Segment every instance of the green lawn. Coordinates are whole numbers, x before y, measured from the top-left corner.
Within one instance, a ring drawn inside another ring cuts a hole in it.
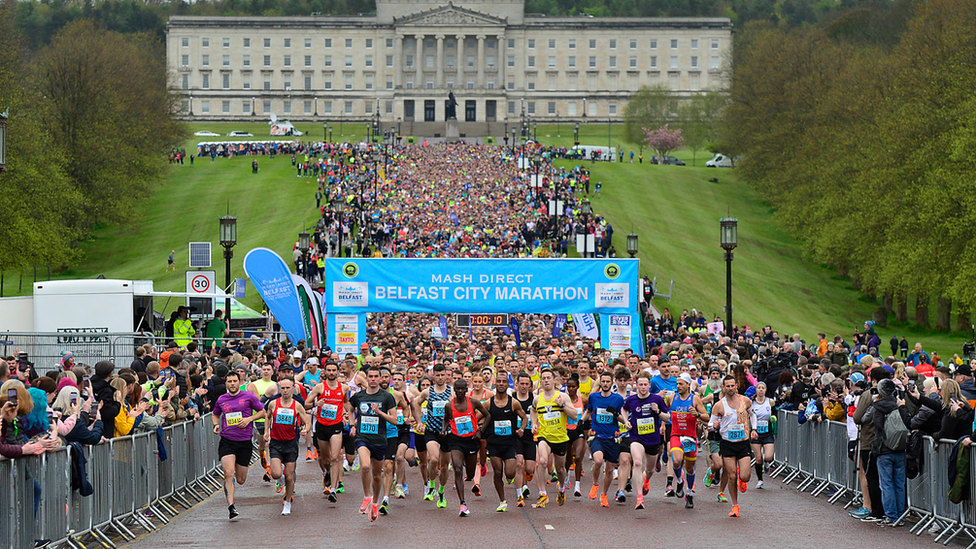
[[[590,163],[593,182],[603,181],[602,197],[593,199],[594,210],[613,223],[617,251],[624,256],[626,233],[638,233],[642,273],[656,274],[661,288],[666,290],[669,279],[676,279],[672,301],[655,300],[658,308],[670,307],[672,311],[694,307],[705,310],[706,316],[724,315],[725,265],[719,243],[718,219],[728,213],[739,219],[739,244],[733,265],[735,323],[757,326],[769,323],[782,333],[798,332],[810,342],[818,331],[849,337],[854,325],[861,326],[876,306],[835,273],[803,260],[800,244],[772,222],[772,212],[731,169],[691,168],[691,153],[678,150],[675,155],[689,163],[688,167],[654,166],[647,163],[652,151],[645,151],[645,163]],[[110,278],[153,279],[157,290],[184,291],[188,241],[213,242],[213,267],[223,285],[223,259],[218,240],[218,218],[228,212],[238,217],[238,243],[232,263],[232,276],[243,277],[242,260],[248,250],[261,245],[277,251],[288,263],[299,231],[315,223],[314,184],[296,176],[286,155],[272,162],[259,156],[260,173],[250,174],[250,157],[197,161],[194,166],[172,166],[154,194],[146,200],[142,221],[138,226],[97,228],[90,240],[81,244],[86,259],[68,271],[53,274],[55,278],[92,278],[102,274]],[[886,346],[892,332],[949,356],[959,351],[966,334],[942,334],[902,327],[897,330],[878,330]],[[234,124],[190,124],[190,132],[209,130],[223,134],[233,130],[251,131],[256,139],[269,139],[267,123]],[[573,145],[572,124],[538,126],[540,141],[563,146]],[[582,144],[606,145],[606,122],[581,125]],[[4,295],[30,294],[33,272],[24,271],[23,292],[18,292],[19,274],[5,272]],[[364,137],[362,125],[343,125],[342,141],[358,141]],[[621,145],[626,155],[636,147],[621,141],[622,125],[610,127],[612,145]],[[179,272],[164,273],[166,255],[175,248]],[[199,141],[230,139],[225,137],[191,137],[184,146],[191,153]],[[259,299],[250,287],[246,304],[257,308]],[[321,126],[300,125],[298,129],[313,129],[320,140]],[[698,153],[698,167],[711,155],[703,151]],[[46,268],[40,267],[37,279],[46,279]],[[340,141],[339,128],[335,125],[332,140]],[[717,176],[718,184],[707,181]]]

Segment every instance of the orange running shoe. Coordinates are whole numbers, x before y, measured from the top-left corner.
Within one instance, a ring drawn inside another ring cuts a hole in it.
[[[608,499],[607,498],[606,494],[601,494],[600,497],[600,506],[603,507],[609,507]]]
[[[736,506],[733,506],[731,512],[729,513],[729,517],[739,517],[739,515],[740,509],[738,505],[734,505]]]
[[[649,479],[645,477],[643,481],[642,490],[643,495],[647,495],[649,491],[650,487],[649,483]]]
[[[741,493],[746,493],[748,488],[748,483],[739,479],[738,482],[738,488]]]
[[[372,499],[371,497],[365,497],[363,501],[362,505],[359,511],[360,514],[366,514],[369,509]]]
[[[594,484],[594,486],[593,484],[589,493],[589,499],[593,500],[597,499],[598,493],[598,486]]]

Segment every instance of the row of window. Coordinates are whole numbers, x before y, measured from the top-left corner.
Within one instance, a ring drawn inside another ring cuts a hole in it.
[[[404,38],[404,46],[407,50],[416,48],[415,38]],[[690,49],[699,50],[700,39],[694,38],[689,41]],[[425,38],[425,48],[436,48],[435,38]],[[548,49],[556,49],[559,42],[557,39],[547,39]],[[495,38],[487,38],[485,42],[488,49],[495,49],[496,43]],[[343,41],[345,48],[354,48],[354,39],[346,37]],[[719,50],[719,39],[709,39],[711,50]],[[577,46],[577,39],[568,39],[567,45],[569,50],[575,50]],[[445,40],[447,49],[455,49],[455,38],[449,38]],[[466,41],[466,47],[473,50],[476,46],[476,40],[469,37]],[[616,50],[618,46],[618,39],[609,39],[608,43],[609,49]],[[231,38],[221,38],[222,48],[231,48]],[[634,50],[638,49],[638,39],[629,39],[629,49]],[[284,48],[291,48],[293,40],[289,38],[282,38],[282,44]],[[597,49],[598,39],[588,39],[589,49],[593,50]],[[190,46],[190,37],[181,37],[181,45],[184,49]],[[670,39],[670,47],[673,51],[679,48],[679,39]],[[263,48],[272,48],[272,38],[263,38]],[[324,38],[324,48],[333,48],[333,38]],[[527,39],[527,49],[536,49],[536,39]],[[365,49],[373,48],[374,38],[365,38]],[[650,39],[649,44],[650,49],[654,50],[658,49],[658,39]],[[516,39],[509,38],[507,42],[508,49],[516,49]],[[387,48],[394,48],[394,38],[385,38],[385,44]],[[210,48],[210,38],[201,38],[201,47]],[[251,38],[242,38],[243,48],[251,48]],[[304,38],[304,48],[312,49],[312,38]]]
[[[588,56],[587,66],[590,70],[598,68],[598,56]],[[627,67],[631,69],[638,69],[639,56],[629,56]],[[608,56],[608,69],[618,69],[618,56]],[[679,69],[679,56],[669,56],[669,69]],[[710,57],[709,69],[719,69],[720,59],[718,55]],[[569,69],[578,68],[576,56],[567,56],[567,65]],[[557,67],[557,56],[548,56],[546,67],[552,69]],[[435,68],[435,56],[425,56],[425,68]],[[446,68],[456,68],[454,55],[446,55]],[[699,56],[690,56],[690,69],[699,69]],[[537,68],[536,56],[529,55],[527,59],[527,68]],[[476,56],[466,56],[466,67],[471,68],[476,67]],[[415,59],[413,55],[405,55],[406,67],[411,68],[415,66]],[[658,68],[658,56],[649,56],[649,69]],[[516,68],[516,57],[510,54],[507,58],[507,68]],[[353,68],[353,55],[346,55],[344,59],[344,67]],[[366,55],[364,62],[366,69],[374,66],[373,55]],[[312,55],[304,55],[303,67],[313,67]],[[283,67],[292,67],[292,56],[286,54],[283,58]],[[486,56],[486,67],[491,68],[495,67],[495,56]],[[221,67],[231,67],[230,55],[223,55]],[[251,67],[251,55],[243,55],[242,67]],[[263,67],[272,67],[272,55],[264,55]],[[385,67],[394,67],[394,55],[386,55]],[[327,54],[324,59],[324,67],[333,67],[333,57]],[[181,55],[181,66],[189,67],[190,55]],[[204,54],[201,61],[203,67],[210,67],[210,55]]]
[[[322,110],[318,112],[313,100],[295,101],[285,99],[282,103],[282,114],[288,115],[297,113],[292,109],[296,104],[300,106],[302,114],[309,115],[315,114],[326,115],[334,114],[333,101],[325,101],[321,102]],[[560,109],[556,101],[542,102],[545,114],[556,116],[564,113],[568,117],[578,116],[577,102],[567,102],[564,109]],[[248,114],[255,112],[258,105],[250,100],[242,100],[241,105],[241,113]],[[350,115],[354,114],[354,101],[347,101],[338,102],[343,114]],[[212,114],[212,109],[211,105],[219,102],[203,99],[200,103],[200,114]],[[542,112],[535,101],[526,101],[526,114],[535,115]],[[231,100],[219,101],[220,114],[231,114]],[[394,101],[385,101],[382,106],[383,114],[394,115]],[[272,112],[272,100],[262,100],[261,107],[261,114],[268,114]],[[374,106],[374,101],[370,100],[362,101],[364,114],[373,114]],[[598,104],[594,101],[587,105],[587,115],[595,117],[598,113]],[[511,101],[507,103],[507,114],[513,117],[516,113],[516,103]],[[609,102],[607,112],[611,115],[616,115],[618,111],[616,102]],[[189,101],[184,101],[183,107],[184,111],[188,111],[190,107]]]

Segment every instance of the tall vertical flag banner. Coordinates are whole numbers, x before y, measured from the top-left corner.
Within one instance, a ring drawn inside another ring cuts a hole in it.
[[[595,315],[591,313],[579,313],[573,315],[575,325],[581,336],[590,339],[598,339],[600,335]]]
[[[244,259],[244,269],[255,288],[283,329],[296,342],[300,339],[308,339],[297,290],[292,278],[292,274],[283,259],[275,251],[260,246],[249,251]]]
[[[563,327],[567,321],[567,314],[560,314],[555,315],[553,322],[552,333],[552,337],[559,337],[561,333]]]
[[[295,284],[307,333],[307,343],[313,348],[320,348],[325,345],[324,324],[324,320],[321,303],[322,299],[320,294],[314,291],[305,279],[297,275],[292,274],[292,279]]]

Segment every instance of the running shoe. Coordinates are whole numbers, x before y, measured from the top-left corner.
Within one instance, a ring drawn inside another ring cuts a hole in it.
[[[740,509],[738,505],[734,505],[736,506],[733,506],[731,512],[730,510],[729,516],[734,518],[739,516]]]
[[[628,480],[625,486],[625,490],[629,493],[630,492],[632,492],[632,484],[631,480],[633,479],[628,479]]]
[[[725,493],[720,492],[717,496],[717,501],[720,503],[728,503],[728,498],[723,494]]]
[[[372,499],[371,497],[365,497],[363,501],[362,505],[359,511],[361,515],[362,514],[366,514],[368,511],[370,507]]]
[[[463,504],[460,504],[459,513],[459,517],[466,517],[470,515],[470,513],[467,508],[465,504],[461,503]]]
[[[597,499],[599,489],[598,485],[593,484],[589,493],[589,499],[593,500]]]
[[[327,483],[325,478],[323,478],[323,493],[324,495],[328,495],[333,492],[332,491],[331,486]]]
[[[446,501],[445,494],[440,492],[437,496],[437,501],[436,506],[439,508],[446,508]]]
[[[472,493],[477,497],[481,497],[481,493],[480,486],[477,484],[473,484],[471,488]]]
[[[502,500],[496,509],[496,512],[507,512],[507,502]]]
[[[335,491],[340,494],[344,493],[344,486],[342,482],[343,481],[340,481]]]
[[[331,503],[335,503],[337,502],[337,498],[334,492],[332,492],[328,494],[328,501]]]
[[[704,483],[707,488],[710,488],[714,483],[714,476],[713,472],[710,467],[706,473],[705,480],[704,478]]]
[[[284,488],[279,479],[275,479],[275,487],[276,493],[281,493],[283,489]]]
[[[381,503],[378,510],[379,510],[380,514],[384,515],[385,516],[389,514],[389,504],[388,499],[384,498],[384,499]]]
[[[229,516],[229,520],[234,521],[239,516],[239,512],[237,511],[235,506],[232,503],[228,508]]]
[[[657,460],[655,467],[655,472],[661,472],[662,467],[661,462],[660,460]]]
[[[619,503],[625,503],[626,501],[626,495],[624,491],[619,489],[616,495],[616,501]]]
[[[305,458],[306,462],[309,462],[313,460],[312,450],[311,449],[307,449]]]
[[[554,471],[553,471],[550,478],[550,482],[554,484],[558,483],[558,476],[556,472]]]
[[[878,523],[879,526],[884,527],[899,527],[903,525],[903,523],[899,521],[892,521],[886,517]]]
[[[558,492],[557,499],[557,505],[561,506],[565,505],[566,499],[565,491],[561,490]]]
[[[680,483],[676,483],[675,493],[675,497],[680,498],[684,497],[684,483],[682,482],[678,482]]]
[[[525,482],[527,483],[532,481],[534,477],[534,473],[526,471],[525,474]]]
[[[270,468],[267,468],[262,478],[264,482],[269,483],[272,479],[270,473]]]
[[[764,489],[764,485],[762,480],[760,480],[757,482],[756,489]]]
[[[521,491],[521,495],[523,498],[527,498],[531,495],[531,491],[527,485],[524,485]]]
[[[370,506],[369,513],[369,519],[371,522],[375,522],[378,518],[378,505],[374,504]]]
[[[690,493],[685,496],[685,502],[686,500],[685,507],[687,509],[693,509],[694,507],[693,497]]]
[[[854,510],[849,513],[852,517],[858,519],[863,518],[867,516],[871,513],[871,510],[865,507],[860,507]]]
[[[436,491],[435,489],[428,486],[428,487],[425,488],[425,493],[423,499],[423,500],[428,501],[433,501],[435,492]]]
[[[669,485],[669,486],[666,487],[665,497],[675,497],[675,491],[673,487]]]
[[[312,451],[312,459],[314,460],[318,460],[319,458],[319,456],[317,448],[313,447],[311,451]]]
[[[578,498],[582,497],[582,493],[580,489],[576,488],[575,490],[574,488],[574,497]]]
[[[647,495],[650,489],[649,479],[648,478],[644,478],[642,485],[642,495]]]
[[[480,476],[482,477],[486,477],[487,475],[487,465],[483,463],[480,467]]]
[[[402,484],[402,492],[404,497],[409,496],[409,489],[407,483],[403,483],[405,484]]]
[[[360,464],[359,460],[357,456],[351,468],[352,471],[358,471],[360,468]]]
[[[635,510],[640,510],[644,509],[644,502],[643,495],[638,495],[636,501]]]
[[[606,494],[601,494],[600,497],[600,507],[609,507],[609,503]]]
[[[548,503],[549,499],[547,494],[543,494],[542,496],[541,494],[537,502],[537,503],[532,505],[533,508],[545,508],[547,503]]]
[[[737,482],[739,491],[742,493],[746,493],[748,488],[748,483],[743,481],[740,478]]]
[[[869,523],[874,522],[880,522],[884,519],[880,517],[876,517],[872,515],[869,515],[861,519],[860,518],[861,522]]]
[[[398,484],[395,489],[395,496],[397,499],[401,499],[405,498],[405,494],[402,487]]]
[[[525,499],[520,493],[517,497],[516,503],[516,507],[524,507],[524,503]]]
[[[288,501],[284,501],[281,513],[282,516],[287,516],[291,514],[291,502]]]

